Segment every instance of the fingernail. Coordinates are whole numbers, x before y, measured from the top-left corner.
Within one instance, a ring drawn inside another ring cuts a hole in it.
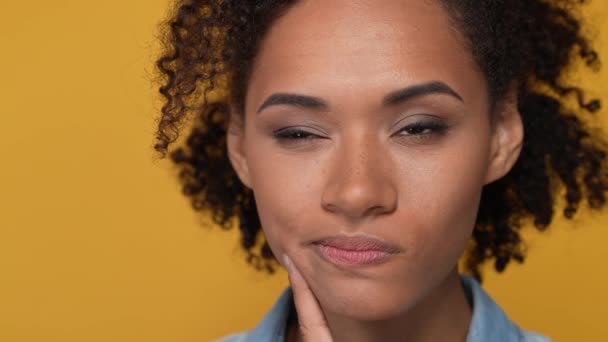
[[[292,268],[292,264],[291,260],[287,254],[284,254],[283,257],[283,263],[288,272],[290,272]]]

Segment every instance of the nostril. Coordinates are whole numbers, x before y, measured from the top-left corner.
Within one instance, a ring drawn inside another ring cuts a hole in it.
[[[376,206],[368,209],[368,211],[367,215],[379,215],[391,212],[392,211],[390,208],[383,206]]]
[[[334,213],[338,211],[338,207],[335,205],[331,203],[322,202],[322,207],[326,210]]]

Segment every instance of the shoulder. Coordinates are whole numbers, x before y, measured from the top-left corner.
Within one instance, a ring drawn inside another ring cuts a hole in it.
[[[248,334],[246,333],[236,333],[221,338],[214,341],[215,342],[242,342],[246,340]]]
[[[522,331],[523,338],[523,342],[551,342],[553,341],[549,338],[545,336],[532,332],[526,331]]]
[[[476,280],[467,276],[462,276],[462,284],[473,309],[473,313],[467,342],[483,342],[487,341],[506,342],[550,342],[550,339],[541,335],[521,329],[517,324],[510,320],[505,313],[491,297],[484,291]]]

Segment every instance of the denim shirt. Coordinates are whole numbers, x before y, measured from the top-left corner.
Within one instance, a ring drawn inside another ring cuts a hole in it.
[[[466,342],[551,342],[549,338],[530,332],[524,331],[508,318],[502,310],[480,286],[476,280],[468,276],[461,276],[461,282],[473,310],[472,317]],[[294,315],[295,309],[291,288],[286,288],[275,304],[254,329],[248,332],[230,335],[215,342],[284,342],[288,319]]]

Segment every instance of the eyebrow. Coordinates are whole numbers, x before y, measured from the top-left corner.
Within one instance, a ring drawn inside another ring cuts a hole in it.
[[[431,82],[410,86],[390,93],[383,98],[383,106],[393,106],[407,101],[413,98],[431,94],[442,94],[449,95],[463,102],[464,102],[463,98],[454,90],[445,83],[438,81],[431,81]]]
[[[327,103],[320,98],[316,97],[303,95],[286,93],[275,93],[266,99],[257,111],[259,113],[266,108],[271,106],[280,105],[288,105],[293,106],[313,109],[320,110],[327,109],[328,107]]]
[[[463,98],[454,90],[445,83],[438,81],[433,81],[425,83],[406,87],[392,92],[385,96],[382,102],[383,106],[394,106],[398,104],[406,102],[414,98],[432,94],[443,94],[451,96],[463,102]],[[300,107],[317,110],[325,110],[330,106],[321,98],[312,96],[288,93],[275,93],[266,99],[256,112],[259,113],[263,110],[271,106],[286,105]]]

